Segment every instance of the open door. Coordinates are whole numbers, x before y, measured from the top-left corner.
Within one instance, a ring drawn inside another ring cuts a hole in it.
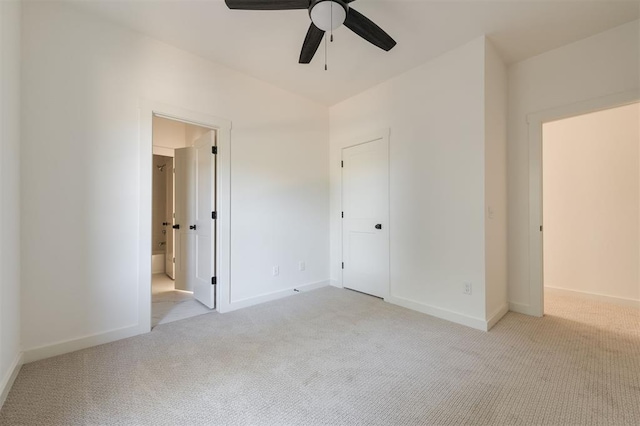
[[[188,228],[192,223],[195,196],[194,161],[194,147],[175,149],[174,165],[175,169],[175,217],[173,227],[175,240],[174,244],[176,261],[175,266],[175,289],[193,292],[193,281],[189,276],[189,271],[193,271],[193,231]]]
[[[211,309],[215,308],[215,219],[214,215],[215,207],[215,157],[213,148],[215,144],[215,131],[209,131],[194,141],[195,189],[195,202],[193,228],[195,240],[195,251],[194,256],[195,264],[193,269],[194,297],[203,304]]]
[[[215,222],[214,218],[215,204],[215,156],[212,151],[215,144],[215,131],[209,131],[194,141],[194,147],[175,149],[175,191],[176,217],[175,221],[176,273],[175,287],[180,290],[193,291],[195,299],[211,309],[215,308]]]

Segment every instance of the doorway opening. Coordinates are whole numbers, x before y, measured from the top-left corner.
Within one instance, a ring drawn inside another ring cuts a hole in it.
[[[153,164],[152,171],[152,278],[152,316],[151,327],[211,312],[215,309],[216,229],[216,129],[154,115],[152,121]]]
[[[542,245],[542,283],[544,314],[604,328],[625,329],[624,319],[634,317],[625,314],[626,310],[640,308],[640,103],[633,103],[543,123],[542,128],[542,218],[544,223]]]

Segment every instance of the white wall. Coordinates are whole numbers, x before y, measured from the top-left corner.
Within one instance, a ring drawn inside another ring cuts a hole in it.
[[[21,362],[20,324],[20,206],[19,183],[20,179],[19,164],[20,140],[20,57],[21,3],[2,1],[0,5],[0,222],[1,226],[0,247],[0,407],[4,400]]]
[[[479,38],[436,59],[340,103],[330,108],[331,136],[331,276],[333,285],[341,285],[340,168],[340,149],[353,141],[355,136],[390,127],[390,246],[391,294],[390,301],[425,312],[480,328],[486,326],[485,280],[485,38]],[[473,295],[465,295],[462,290],[464,281],[473,283]],[[500,200],[496,200],[496,209],[500,210]],[[490,134],[500,133],[492,127]],[[494,143],[501,144],[498,134]],[[493,78],[500,74],[499,68]],[[498,67],[495,62],[489,67]]]
[[[613,94],[638,89],[640,85],[639,71],[640,33],[638,20],[515,64],[508,68],[509,89],[508,148],[508,234],[509,262],[508,266],[509,298],[511,310],[528,313],[531,307],[529,273],[529,150],[527,115],[533,113]]]
[[[185,124],[185,143],[189,146],[194,146],[195,141],[201,136],[206,133],[209,129],[202,127],[189,124]]]
[[[25,3],[23,40],[24,104],[22,191],[23,226],[23,344],[27,350],[62,342],[64,348],[82,337],[135,327],[138,320],[137,294],[138,246],[151,241],[138,241],[139,179],[139,107],[141,98],[232,120],[231,147],[231,298],[236,301],[328,280],[328,113],[327,108],[79,11],[65,4],[49,3]],[[271,277],[272,265],[280,266],[280,277]],[[306,271],[298,272],[298,260],[306,261]],[[106,270],[102,266],[106,257],[115,266]]]
[[[485,194],[485,244],[486,266],[485,276],[486,288],[486,318],[492,322],[496,321],[505,314],[508,306],[507,287],[507,133],[507,69],[501,58],[491,43],[487,41],[485,47]]]
[[[639,261],[640,251],[640,170],[639,166],[640,144],[640,103],[625,106],[544,124],[543,153],[543,214],[545,231],[544,240],[544,286],[636,301],[640,300]]]
[[[160,117],[154,117],[152,122],[153,130],[153,146],[173,149],[190,146],[186,140],[186,132],[187,124],[179,121],[167,119]]]

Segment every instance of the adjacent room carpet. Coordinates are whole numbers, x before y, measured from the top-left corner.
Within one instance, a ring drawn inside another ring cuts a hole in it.
[[[148,334],[24,365],[0,414],[0,425],[152,425],[244,424],[263,425],[499,425],[571,424],[640,425],[640,310],[558,296],[547,298],[546,316],[539,319],[509,312],[490,332],[481,332],[388,304],[378,299],[346,290],[325,288],[227,314],[208,314],[156,327]]]

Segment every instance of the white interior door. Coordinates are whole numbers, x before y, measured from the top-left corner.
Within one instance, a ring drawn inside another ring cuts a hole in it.
[[[195,186],[194,147],[175,149],[174,165],[175,169],[175,217],[174,221],[175,253],[175,289],[193,292],[193,280],[188,273],[193,270],[194,260],[193,254],[194,234],[188,227],[193,224],[195,197]]]
[[[213,214],[215,210],[215,156],[211,150],[215,144],[215,131],[209,131],[194,141],[195,189],[195,203],[193,227],[195,241],[194,266],[193,270],[194,298],[210,308],[215,308],[215,286],[213,280],[215,273],[215,230]]]
[[[343,287],[384,298],[389,294],[389,165],[388,139],[379,139],[343,149],[342,154],[343,258]]]
[[[167,233],[166,243],[165,272],[170,278],[175,279],[174,247],[174,229],[171,227],[175,224],[174,217],[174,162],[172,157],[167,164],[168,168],[166,176],[167,177],[166,188],[166,208],[165,221],[168,225],[164,227]]]

